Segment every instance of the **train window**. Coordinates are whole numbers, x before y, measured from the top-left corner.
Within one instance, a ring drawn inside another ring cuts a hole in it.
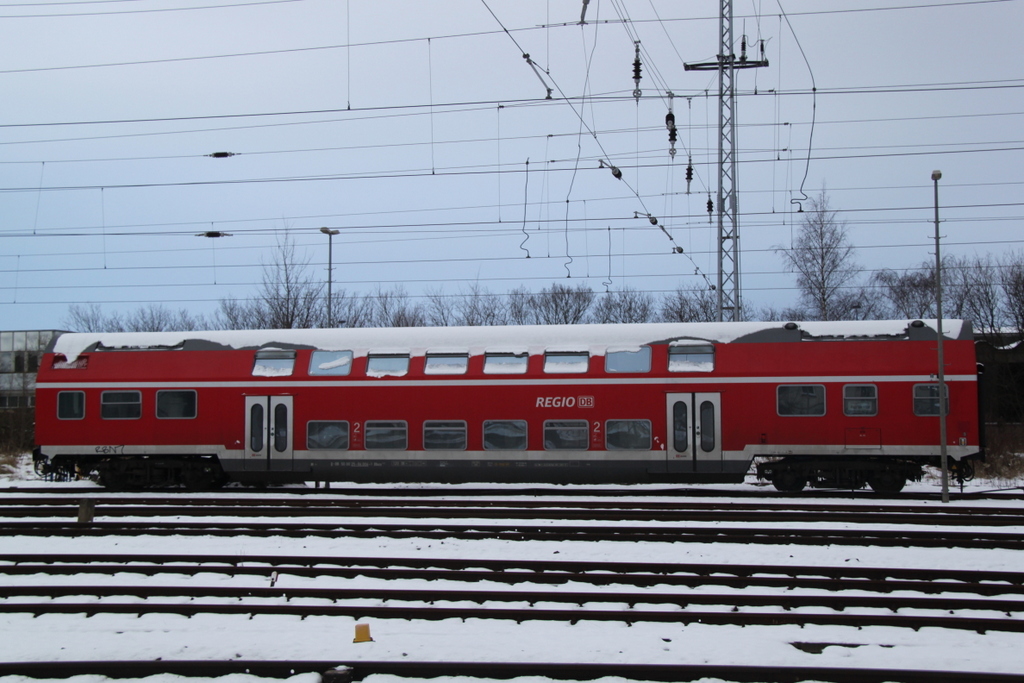
[[[777,407],[779,416],[825,416],[825,390],[824,385],[780,385],[777,389]]]
[[[407,423],[403,421],[369,421],[365,422],[364,447],[368,450],[403,450],[407,449],[408,440],[407,435]]]
[[[63,391],[58,393],[57,410],[57,415],[59,419],[83,419],[85,414],[85,394],[81,391]]]
[[[567,373],[577,374],[586,373],[589,368],[589,352],[547,352],[545,355],[544,372],[549,374],[560,373]]]
[[[673,404],[673,449],[678,452],[686,452],[689,448],[689,429],[688,422],[689,414],[687,402],[678,401]]]
[[[914,414],[918,416],[939,416],[939,384],[918,384],[913,386],[913,400]],[[949,410],[949,400],[948,385],[945,385],[945,402],[945,413],[948,414]]]
[[[424,373],[430,375],[439,375],[466,374],[468,367],[468,353],[456,353],[452,354],[438,353],[427,353],[425,360]]]
[[[607,450],[651,450],[651,422],[647,420],[607,420],[605,429],[606,445]]]
[[[588,422],[584,420],[550,420],[544,422],[544,444],[545,450],[587,450],[589,442]]]
[[[197,392],[192,390],[171,391],[158,391],[156,395],[156,403],[157,419],[189,419],[197,417]]]
[[[484,422],[483,429],[484,450],[525,450],[527,446],[527,422],[523,420],[489,420]]]
[[[635,350],[608,351],[605,356],[605,371],[609,373],[646,373],[651,371],[651,350],[648,345]]]
[[[273,406],[274,414],[274,448],[276,452],[282,453],[288,450],[289,438],[288,406],[283,403],[279,403]]]
[[[350,374],[352,366],[353,351],[312,351],[308,372],[312,376],[345,376]]]
[[[423,428],[423,446],[425,450],[465,450],[467,446],[467,427],[465,421],[425,421]]]
[[[252,403],[250,410],[250,450],[256,452],[262,451],[264,447],[264,431],[265,427],[264,420],[264,409],[262,405],[257,403]]]
[[[67,361],[66,357],[60,354],[56,354],[53,358],[52,363],[52,369],[58,370],[69,369],[87,369],[88,365],[88,356],[80,356],[73,361]]]
[[[713,344],[702,345],[670,346],[668,350],[669,354],[668,368],[669,372],[710,372],[714,370],[715,353]]]
[[[409,366],[409,354],[370,354],[368,358],[367,375],[374,377],[397,376],[403,376],[407,374]]]
[[[526,374],[528,367],[528,353],[485,353],[484,374]]]
[[[349,423],[345,421],[309,421],[307,425],[307,450],[347,450],[349,446]]]
[[[873,385],[845,385],[843,389],[844,401],[844,414],[848,416],[872,416],[877,415],[878,402],[877,395],[877,387]]]
[[[137,419],[141,417],[141,393],[137,391],[106,391],[101,393],[101,418],[106,419]]]
[[[700,436],[700,447],[703,452],[709,453],[714,451],[716,446],[715,427],[715,406],[713,402],[709,401],[703,401],[700,406],[699,410],[700,426],[701,431]]]
[[[256,350],[252,372],[252,376],[275,377],[292,376],[296,354],[295,350],[271,349]]]

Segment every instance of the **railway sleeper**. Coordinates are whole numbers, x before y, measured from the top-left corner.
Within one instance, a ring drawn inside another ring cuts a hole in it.
[[[784,492],[798,492],[809,486],[813,488],[830,488],[856,490],[868,485],[875,493],[894,494],[902,490],[907,481],[918,481],[924,476],[921,464],[911,461],[886,458],[860,458],[836,459],[811,456],[793,456],[774,461],[759,463],[757,467],[757,478],[770,480],[777,490]]]

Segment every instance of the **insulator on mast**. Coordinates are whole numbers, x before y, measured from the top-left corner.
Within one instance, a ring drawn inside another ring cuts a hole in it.
[[[642,94],[639,85],[641,78],[641,66],[639,41],[635,41],[635,58],[633,64],[633,78],[635,85],[633,95],[637,103]]]

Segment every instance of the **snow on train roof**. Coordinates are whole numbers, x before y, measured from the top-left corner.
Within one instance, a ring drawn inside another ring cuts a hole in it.
[[[894,321],[685,323],[447,327],[303,329],[269,330],[112,333],[66,333],[57,338],[52,350],[71,361],[95,345],[107,350],[138,350],[180,348],[190,341],[229,349],[268,348],[314,348],[322,350],[352,350],[358,357],[371,352],[409,353],[415,356],[431,352],[468,352],[473,355],[491,352],[587,351],[594,355],[603,355],[607,349],[624,350],[651,343],[683,345],[745,341],[778,341],[806,339],[833,339],[906,338],[913,321]],[[943,320],[945,337],[955,339],[961,336],[963,320]],[[936,329],[936,320],[922,321],[929,331]]]

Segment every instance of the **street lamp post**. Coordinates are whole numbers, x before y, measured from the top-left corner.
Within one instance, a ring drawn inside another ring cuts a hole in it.
[[[321,227],[320,231],[328,236],[329,240],[328,284],[327,309],[327,327],[332,329],[333,325],[332,290],[332,279],[333,261],[332,256],[333,236],[339,234],[340,230]]]
[[[936,291],[938,370],[937,376],[938,387],[940,455],[942,472],[942,487],[941,498],[943,503],[949,503],[949,477],[947,445],[946,402],[946,391],[944,373],[943,326],[942,299],[942,278],[940,248],[939,217],[938,182],[942,175],[941,171],[935,170],[931,175],[934,185],[934,208],[936,275]]]

